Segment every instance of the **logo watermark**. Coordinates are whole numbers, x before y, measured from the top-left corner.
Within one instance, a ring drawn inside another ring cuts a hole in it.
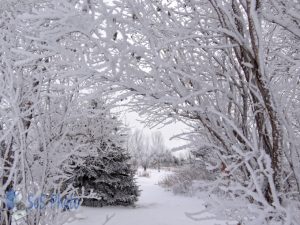
[[[13,209],[15,206],[16,192],[14,190],[10,190],[8,191],[7,191],[5,195],[6,201],[5,200],[6,208],[9,210]]]
[[[25,200],[25,202],[23,196],[19,196],[21,194],[13,190],[10,190],[6,192],[6,199],[5,203],[8,210],[13,210],[20,202],[24,203],[26,211],[31,210],[37,210],[37,209],[41,210],[49,208],[53,209],[58,208],[56,209],[67,210],[78,209],[81,203],[81,199],[77,196],[73,194],[70,194],[62,197],[60,193],[45,194],[43,193],[38,195],[30,194],[28,196]]]

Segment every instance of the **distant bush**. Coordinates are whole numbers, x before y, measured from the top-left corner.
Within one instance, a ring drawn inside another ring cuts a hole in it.
[[[137,177],[145,177],[149,178],[150,176],[150,175],[149,171],[146,171],[142,170],[144,171],[138,171],[137,175],[139,176]]]
[[[176,194],[181,194],[192,195],[194,192],[194,184],[193,186],[194,181],[205,180],[212,180],[213,178],[211,174],[203,167],[198,165],[190,165],[174,170],[174,173],[165,177],[164,179],[159,182],[159,185],[172,191]]]

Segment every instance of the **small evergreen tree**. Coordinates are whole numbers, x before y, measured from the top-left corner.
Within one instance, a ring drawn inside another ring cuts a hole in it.
[[[110,114],[109,110],[106,110],[103,104],[99,108],[99,103],[95,101],[92,101],[92,117],[87,120],[81,119],[79,128],[80,127],[84,129],[79,133],[85,137],[80,138],[81,142],[85,143],[89,146],[89,150],[96,153],[85,157],[82,164],[77,166],[72,173],[74,174],[73,183],[74,187],[84,188],[85,192],[89,192],[91,190],[97,194],[97,198],[84,198],[82,204],[85,206],[99,207],[109,205],[132,205],[138,199],[139,191],[134,178],[135,171],[134,170],[130,163],[130,154],[123,148],[125,135],[120,122]],[[94,114],[98,111],[99,112],[97,116]]]

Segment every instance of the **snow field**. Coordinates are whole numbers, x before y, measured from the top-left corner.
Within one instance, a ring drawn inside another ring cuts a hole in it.
[[[137,181],[140,186],[140,190],[142,190],[140,198],[135,207],[111,207],[95,208],[81,207],[77,216],[81,218],[67,225],[100,225],[105,221],[106,217],[114,214],[113,218],[106,224],[110,225],[211,225],[216,224],[225,225],[225,222],[213,220],[207,221],[196,221],[192,220],[185,215],[186,212],[193,213],[204,209],[204,202],[200,199],[183,196],[174,195],[173,193],[165,190],[157,184],[163,177],[171,173],[164,170],[160,172],[153,170],[149,170],[150,174],[150,178],[144,177],[137,177]]]

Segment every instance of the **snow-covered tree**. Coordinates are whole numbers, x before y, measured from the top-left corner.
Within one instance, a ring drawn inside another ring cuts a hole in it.
[[[163,161],[167,160],[168,154],[168,152],[165,145],[163,136],[161,132],[157,131],[151,133],[151,149],[153,161],[153,165],[154,163],[157,167],[159,172]]]
[[[128,149],[132,156],[134,163],[137,166],[141,166],[145,172],[150,165],[153,159],[152,154],[151,148],[151,144],[149,138],[145,135],[141,129],[137,129],[133,131],[133,132],[130,136],[128,142]]]
[[[299,207],[299,153],[298,130],[299,120],[295,113],[299,108],[299,87],[298,82],[299,62],[299,18],[295,10],[300,9],[297,1],[279,1],[241,0],[223,1],[208,0],[192,1],[148,1],[115,1],[115,6],[119,9],[113,22],[116,32],[120,33],[115,45],[120,54],[118,62],[109,77],[116,85],[130,91],[134,95],[132,104],[142,111],[150,114],[148,122],[155,124],[167,123],[173,120],[181,120],[195,130],[187,135],[202,141],[192,141],[190,146],[209,158],[207,162],[210,169],[221,168],[219,187],[223,189],[232,198],[240,197],[256,209],[249,214],[234,219],[243,220],[256,218],[256,223],[265,224],[280,220],[292,224],[297,224]],[[232,212],[240,209],[233,206]]]
[[[68,172],[75,166],[68,161],[70,157],[77,158],[76,164],[81,162],[80,158],[90,153],[88,151],[82,152],[83,147],[69,138],[74,119],[78,119],[77,110],[78,104],[89,98],[90,90],[97,89],[98,94],[103,94],[101,85],[106,83],[92,78],[95,72],[90,66],[94,64],[99,65],[105,61],[103,55],[96,51],[101,45],[99,40],[101,23],[97,23],[97,17],[88,10],[87,1],[66,1],[56,0],[46,1],[40,0],[20,1],[1,1],[0,8],[0,40],[1,44],[0,61],[0,141],[1,145],[0,164],[0,196],[1,206],[4,210],[1,214],[1,223],[6,225],[11,223],[11,214],[4,203],[5,193],[11,188],[20,192],[26,201],[28,195],[32,193],[41,193],[49,195],[53,193],[60,193],[62,197],[72,193],[74,189],[66,188],[63,184],[70,178]],[[25,219],[27,224],[64,224],[69,215],[60,208],[35,209],[28,212]],[[94,33],[90,33],[92,28],[95,28]],[[100,11],[106,12],[103,6]],[[99,8],[94,4],[95,10]],[[98,19],[102,14],[97,14]]]
[[[163,136],[161,132],[159,131],[150,132],[149,134],[145,134],[142,129],[135,129],[129,137],[128,144],[127,146],[130,153],[132,155],[133,161],[136,166],[140,166],[146,171],[150,167],[157,167],[159,171],[162,164],[166,165],[170,165],[174,162],[171,152],[167,149],[165,145]]]
[[[95,198],[84,198],[82,204],[86,206],[100,207],[107,205],[132,205],[137,200],[139,193],[137,185],[134,177],[135,171],[130,163],[130,155],[124,148],[126,132],[119,121],[113,116],[101,101],[93,100],[89,108],[86,112],[87,117],[81,118],[75,123],[74,132],[71,139],[75,139],[80,143],[84,144],[90,151],[94,152],[94,155],[90,155],[84,158],[83,162],[74,169],[72,181],[74,186],[88,192],[92,190],[98,196]]]

